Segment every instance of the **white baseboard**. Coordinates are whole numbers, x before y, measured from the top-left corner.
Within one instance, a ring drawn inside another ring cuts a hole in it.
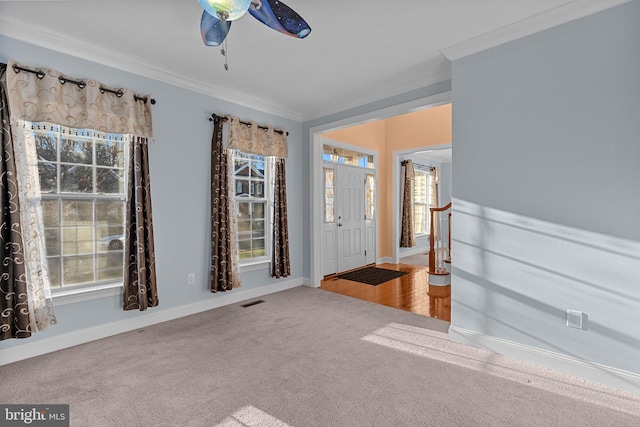
[[[507,340],[456,327],[450,325],[449,332],[449,340],[469,345],[545,367],[576,377],[602,384],[617,389],[640,395],[640,374],[622,370],[549,351]]]
[[[378,258],[376,262],[376,264],[390,263],[394,263],[393,258],[389,257],[386,257],[382,258]]]
[[[0,366],[100,339],[167,321],[251,299],[261,297],[273,293],[303,285],[303,277],[290,280],[257,288],[245,290],[239,289],[224,293],[219,293],[213,298],[186,305],[159,311],[152,309],[147,315],[72,332],[33,342],[27,342],[18,346],[0,350]]]

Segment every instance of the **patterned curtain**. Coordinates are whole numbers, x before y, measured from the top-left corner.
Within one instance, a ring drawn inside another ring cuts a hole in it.
[[[8,96],[12,118],[33,122],[47,122],[74,128],[98,130],[107,133],[127,134],[153,138],[151,111],[149,102],[141,102],[139,97],[127,89],[118,89],[120,96],[105,90],[105,85],[97,81],[84,79],[70,79],[56,70],[42,69],[39,75],[28,72],[13,72],[7,73]],[[10,60],[9,68],[19,71],[22,66]]]
[[[3,259],[3,267],[14,262],[21,262],[20,275],[12,277],[16,282],[7,285],[20,290],[23,281],[26,286],[27,308],[19,316],[27,315],[29,320],[28,333],[45,330],[48,325],[57,323],[53,310],[47,266],[39,180],[35,143],[30,138],[32,133],[24,129],[24,122],[15,118],[11,96],[13,72],[8,72],[6,67],[2,84],[6,103],[4,111],[8,116],[8,120],[3,120],[3,128],[9,126],[11,135],[4,138],[3,155],[7,160],[4,166],[8,175],[2,178],[12,180],[11,186],[16,191],[8,200],[19,201],[18,206],[10,203],[3,208],[10,210],[13,217],[12,223],[2,225],[15,227],[10,232],[20,232],[19,241],[12,241],[11,251],[8,255],[11,260]],[[14,303],[24,301],[24,295],[13,296]],[[30,336],[21,332],[20,337]],[[2,212],[6,220],[7,212]],[[16,222],[16,214],[20,219]],[[16,169],[11,173],[12,166]]]
[[[288,227],[287,209],[286,186],[285,159],[276,159],[275,164],[274,204],[273,231],[272,264],[272,277],[278,278],[282,277],[286,277],[290,275],[290,263],[289,250]]]
[[[255,154],[268,157],[284,158],[288,158],[287,132],[275,130],[272,126],[264,125],[260,125],[255,122],[243,122],[237,117],[229,115],[225,117],[229,124],[229,132],[227,149],[235,149],[247,153]]]
[[[20,206],[17,188],[13,141],[9,124],[10,118],[6,94],[6,83],[5,76],[7,64],[0,64],[0,119],[1,125],[0,142],[2,146],[0,153],[0,213],[1,217],[0,236],[0,254],[2,261],[0,275],[0,340],[15,338],[26,338],[31,336],[29,309],[23,252],[22,229],[20,221]]]
[[[129,160],[126,217],[126,223],[125,227],[126,239],[124,254],[125,263],[124,272],[124,310],[132,310],[137,309],[143,311],[150,307],[155,307],[159,304],[156,279],[152,213],[148,152],[148,139],[143,137],[133,137],[129,145]]]
[[[211,160],[211,258],[210,291],[214,292],[231,290],[241,285],[237,267],[237,261],[236,234],[234,230],[233,200],[230,194],[231,189],[229,185],[232,168],[229,164],[230,158],[228,151],[223,148],[223,118],[217,117],[214,121],[214,129],[212,141]]]
[[[413,210],[414,210],[413,195],[414,168],[411,160],[406,160],[402,162],[403,187],[402,214],[400,247],[412,247],[416,245],[414,229]]]
[[[19,142],[23,133],[18,130],[22,121],[52,123],[74,128],[91,129],[103,132],[129,135],[131,139],[127,204],[126,234],[128,240],[125,245],[124,294],[123,306],[125,310],[139,309],[145,310],[158,304],[155,272],[155,260],[151,214],[151,200],[147,146],[153,135],[149,97],[140,97],[128,89],[110,89],[98,81],[70,78],[55,70],[43,69],[32,72],[24,71],[25,67],[11,60],[8,66],[14,71],[7,73],[7,87],[14,141]],[[31,181],[30,185],[35,188],[38,181],[37,169],[22,177],[18,168],[18,176],[22,179]],[[25,254],[36,254],[35,245],[25,245]],[[44,290],[48,291],[48,280],[44,274],[36,277],[45,281]],[[35,198],[34,202],[36,215],[40,209]],[[44,238],[40,236],[38,245],[44,245]],[[20,158],[16,157],[16,165],[20,168]],[[27,280],[29,280],[29,267],[27,263]],[[27,230],[23,230],[23,235],[30,235]],[[23,203],[21,211],[27,211]],[[23,229],[27,225],[23,219]],[[27,157],[30,150],[27,146]]]

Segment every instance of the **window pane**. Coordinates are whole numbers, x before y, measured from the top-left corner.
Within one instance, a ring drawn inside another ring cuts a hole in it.
[[[62,218],[61,225],[68,226],[93,224],[93,201],[63,200],[62,203]]]
[[[241,202],[243,203],[238,203],[238,218],[241,219],[249,219],[250,215],[251,203],[247,202]]]
[[[251,183],[251,196],[253,197],[260,198],[264,198],[264,183],[262,182],[255,182],[255,181]]]
[[[370,174],[366,174],[366,189],[365,187],[366,194],[366,211],[365,215],[367,220],[372,220],[374,216],[375,208],[375,182],[374,175]]]
[[[99,281],[121,279],[123,278],[123,252],[112,252],[110,253],[97,255],[97,267],[98,279]]]
[[[124,166],[124,143],[113,141],[96,141],[96,164],[99,166],[105,166],[123,168]]]
[[[59,224],[59,217],[58,200],[42,200],[42,208],[44,219],[44,227],[56,226],[60,225]]]
[[[236,179],[236,196],[249,196],[250,192],[250,188],[249,181],[247,180],[241,179],[243,180]]]
[[[264,220],[255,220],[253,221],[252,222],[252,230],[251,237],[254,238],[264,238],[265,234],[265,225]]]
[[[125,202],[118,200],[108,201],[96,201],[96,217],[98,224],[105,225],[116,225],[116,231],[121,230],[124,222],[125,206]]]
[[[416,203],[427,203],[427,188],[426,175],[423,173],[416,173],[414,181],[414,199]]]
[[[46,162],[39,162],[38,167],[40,183],[40,189],[42,193],[53,193],[57,192],[57,172],[56,165],[52,163]]]
[[[93,253],[93,227],[74,227],[72,228],[64,228],[62,231],[63,244],[62,245],[63,254],[66,255],[86,253]]]
[[[251,237],[251,221],[249,220],[245,220],[243,221],[238,221],[237,225],[238,233],[238,239],[247,239]]]
[[[46,256],[60,256],[60,243],[59,228],[45,228],[45,234]]]
[[[60,192],[93,193],[93,167],[79,166],[75,165],[71,166],[67,165],[60,165],[60,177],[61,185]]]
[[[265,239],[256,239],[258,240],[253,240],[253,252],[252,256],[254,257],[258,257],[265,256],[266,252],[265,251]]]
[[[53,162],[57,162],[57,138],[56,134],[52,132],[43,133],[34,133],[34,137],[36,146],[36,149],[39,160],[48,160]]]
[[[124,246],[124,229],[120,226],[114,226],[110,227],[96,227],[97,239],[97,252],[117,251],[122,250]]]
[[[251,240],[246,240],[244,241],[239,241],[238,244],[239,255],[239,259],[248,259],[252,257],[251,250]]]
[[[249,176],[249,174],[247,170],[246,171],[246,166],[248,166],[249,161],[246,159],[238,155],[234,155],[234,174],[239,175],[245,176]]]
[[[330,168],[324,168],[324,174],[325,196],[325,219],[324,219],[326,223],[332,223],[335,221],[334,208],[334,170]]]
[[[423,233],[427,232],[426,226],[427,214],[427,209],[426,205],[414,205],[414,217],[415,233]]]
[[[114,169],[98,168],[96,171],[96,189],[97,193],[106,194],[117,194],[124,193],[124,171],[120,169]]]
[[[265,205],[266,203],[262,202],[264,203],[253,203],[252,206],[253,211],[252,212],[252,218],[256,219],[260,219],[265,217],[264,212],[265,214]]]
[[[94,282],[94,264],[93,255],[85,255],[83,256],[72,256],[63,258],[63,266],[64,284],[66,285],[86,283]]]
[[[92,157],[93,159],[92,150],[92,143],[91,139],[83,137],[75,137],[71,138],[67,137],[62,137],[60,147],[60,161],[65,163],[88,164],[93,164]]]
[[[57,288],[61,286],[60,267],[60,257],[47,258],[47,265],[50,283],[52,288]]]

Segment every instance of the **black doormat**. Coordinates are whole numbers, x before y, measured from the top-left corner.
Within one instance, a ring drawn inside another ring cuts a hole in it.
[[[366,268],[360,269],[336,276],[338,278],[374,285],[378,285],[405,275],[409,273],[405,272],[374,267],[368,267]]]

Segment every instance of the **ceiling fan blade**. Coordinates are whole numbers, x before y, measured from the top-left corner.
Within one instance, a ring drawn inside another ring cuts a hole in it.
[[[284,34],[295,37],[302,38],[306,37],[311,31],[309,26],[305,20],[293,10],[278,0],[252,0],[249,12],[251,15],[266,25]]]
[[[230,29],[232,21],[225,21],[211,15],[205,11],[203,11],[200,28],[202,38],[206,46],[219,46],[225,39]]]

